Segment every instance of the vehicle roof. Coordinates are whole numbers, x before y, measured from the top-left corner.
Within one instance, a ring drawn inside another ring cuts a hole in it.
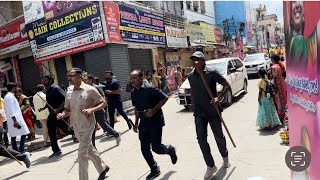
[[[261,55],[265,55],[267,53],[259,53],[255,54],[251,54],[246,56],[246,57],[251,56]]]
[[[238,57],[232,57],[228,58],[223,58],[210,60],[206,61],[206,64],[217,63],[225,62],[230,60],[239,59]]]

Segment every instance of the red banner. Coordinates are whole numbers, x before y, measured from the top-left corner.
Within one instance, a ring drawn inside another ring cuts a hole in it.
[[[24,18],[22,18],[1,28],[0,29],[0,55],[15,51],[29,46],[29,43],[27,33],[25,27]]]
[[[117,4],[113,2],[105,1],[104,2],[104,10],[106,18],[107,34],[108,32],[109,41],[114,42],[123,42],[122,38],[120,34],[120,28],[119,30],[120,22],[119,9]]]
[[[222,43],[223,41],[222,36],[223,38],[222,34],[223,35],[222,29],[218,27],[215,27],[214,30],[215,42],[218,43]]]

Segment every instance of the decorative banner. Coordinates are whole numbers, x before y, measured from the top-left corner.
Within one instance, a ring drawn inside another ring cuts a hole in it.
[[[29,43],[27,33],[25,26],[24,19],[22,18],[18,20],[5,26],[0,28],[0,55],[1,55],[18,50],[29,46]]]
[[[167,77],[168,77],[167,79],[170,86],[170,90],[172,91],[177,89],[177,86],[175,78],[175,72],[177,71],[177,67],[181,66],[180,65],[180,54],[177,52],[165,52],[166,63]]]
[[[284,13],[285,41],[287,72],[287,83],[288,109],[289,123],[290,145],[291,147],[298,146],[303,146],[309,150],[312,158],[310,166],[305,171],[299,172],[292,172],[292,180],[298,180],[302,179],[307,180],[318,180],[320,176],[320,140],[320,97],[319,90],[320,68],[320,46],[319,48],[320,37],[318,33],[320,32],[320,14],[315,12],[320,12],[320,2],[302,1],[284,1]],[[300,13],[296,13],[298,8]]]
[[[214,31],[215,43],[219,43],[219,44],[223,43],[223,30],[221,28],[214,26]]]
[[[204,41],[205,37],[204,38],[203,28],[201,26],[193,24],[187,23],[186,26],[187,36],[191,37],[190,38],[190,42],[200,41]]]
[[[76,10],[67,13],[59,17],[48,20],[42,18],[32,23],[26,25],[28,32],[30,43],[34,58],[37,63],[48,60],[54,59],[90,49],[91,49],[103,46],[106,44],[104,40],[102,25],[100,14],[99,6],[99,2],[92,2]]]
[[[215,26],[211,25],[206,23],[200,22],[200,25],[203,29],[204,37],[207,42],[213,42],[214,44],[215,40],[215,36],[214,34]]]
[[[172,27],[166,26],[165,28],[166,32],[167,46],[170,47],[187,48],[188,46],[187,39],[187,35],[185,30],[183,29],[179,29]]]
[[[164,27],[163,16],[149,13],[142,11],[132,7],[128,7],[122,4],[116,4],[118,3],[104,1],[104,8],[106,19],[107,28],[109,40],[112,42],[124,42],[145,43],[150,44],[165,45],[165,31]]]

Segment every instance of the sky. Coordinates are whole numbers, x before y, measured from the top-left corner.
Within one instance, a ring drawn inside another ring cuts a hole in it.
[[[276,14],[278,18],[278,23],[279,21],[282,25],[283,23],[283,2],[281,1],[250,1],[250,8],[252,9],[258,7],[259,7],[260,3],[262,6],[266,4],[267,14]]]

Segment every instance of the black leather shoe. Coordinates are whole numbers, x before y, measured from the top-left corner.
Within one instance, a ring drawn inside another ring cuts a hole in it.
[[[151,172],[146,178],[146,180],[152,180],[159,176],[161,173],[160,169],[158,167],[156,171],[151,171]]]
[[[172,146],[171,146],[169,154],[171,158],[172,164],[176,164],[177,162],[177,158],[178,160],[176,153],[176,149]]]
[[[99,175],[98,180],[104,180],[106,176],[106,174],[109,170],[110,168],[107,166],[105,170]]]

